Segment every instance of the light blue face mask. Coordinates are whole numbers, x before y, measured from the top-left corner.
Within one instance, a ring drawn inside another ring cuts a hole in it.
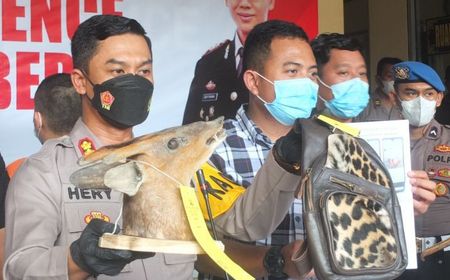
[[[269,80],[260,74],[256,72],[255,73],[268,82],[274,85],[275,99],[270,103],[267,102],[257,95],[257,96],[264,104],[269,113],[280,123],[287,126],[292,126],[297,118],[305,119],[310,117],[312,109],[316,107],[318,89],[318,85],[309,78],[305,78],[281,80],[277,80],[273,82]]]
[[[359,78],[356,78],[349,80],[329,86],[319,79],[318,80],[326,87],[332,90],[334,98],[328,101],[319,96],[324,102],[326,106],[334,116],[341,118],[348,119],[355,117],[361,113],[367,105],[369,100],[369,87],[368,83],[364,81]]]

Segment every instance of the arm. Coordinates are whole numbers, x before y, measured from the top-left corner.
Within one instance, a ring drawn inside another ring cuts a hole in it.
[[[225,213],[215,219],[217,228],[226,235],[230,235],[235,238],[245,241],[251,241],[264,238],[272,233],[284,218],[292,204],[299,189],[301,177],[298,174],[300,170],[301,146],[301,131],[300,122],[297,120],[293,127],[287,135],[278,139],[266,159],[264,163],[258,171],[251,184],[242,195],[238,198],[230,209]]]
[[[136,254],[126,250],[115,250],[99,248],[98,243],[99,237],[106,232],[112,232],[114,225],[95,218],[85,227],[80,237],[69,245],[70,237],[65,234],[65,224],[62,219],[67,208],[61,208],[62,203],[58,200],[64,187],[58,182],[59,177],[53,173],[57,167],[48,168],[50,160],[40,160],[30,159],[25,167],[21,169],[12,182],[11,189],[7,197],[7,229],[5,273],[6,279],[22,279],[26,278],[41,279],[84,279],[91,275],[96,275],[100,274],[113,275],[119,274],[126,264],[138,258],[146,258],[154,254]]]
[[[55,279],[68,279],[67,262],[68,246],[54,246],[61,231],[61,219],[60,198],[61,186],[57,179],[49,159],[42,156],[41,158],[35,157],[27,160],[11,182],[6,201],[6,212],[5,273],[6,279],[20,279],[31,277],[46,279],[53,277]],[[43,266],[50,269],[42,270]]]
[[[257,246],[229,240],[224,240],[223,242],[225,246],[225,252],[232,260],[238,264],[249,273],[256,278],[266,277],[269,274],[263,264],[265,256],[270,247],[266,246]],[[301,279],[303,274],[304,276],[309,272],[303,272],[299,273],[292,259],[293,254],[299,249],[303,241],[299,240],[291,243],[285,246],[283,246],[281,252],[285,261],[283,272],[293,279]],[[196,269],[201,272],[218,276],[224,277],[224,271],[219,267],[206,255],[199,255],[196,264]]]
[[[228,211],[215,219],[216,226],[219,231],[225,234],[244,241],[251,241],[264,238],[270,234],[279,224],[284,218],[295,197],[296,192],[300,182],[300,176],[292,174],[284,170],[274,159],[272,152],[270,152],[266,161],[260,169],[254,179],[252,183]]]
[[[436,187],[436,183],[430,180],[429,179],[427,173],[424,171],[409,171],[408,174],[412,188],[414,209],[415,215],[423,214],[427,211],[430,204],[433,203],[436,198],[434,191],[435,187]]]

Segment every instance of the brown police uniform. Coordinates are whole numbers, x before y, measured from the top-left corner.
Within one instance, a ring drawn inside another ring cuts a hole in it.
[[[356,122],[375,121],[400,120],[403,119],[400,106],[396,105],[389,108],[383,105],[383,93],[377,88],[372,94],[369,103],[365,109],[352,121]]]
[[[79,118],[70,135],[47,141],[38,153],[28,158],[12,180],[7,196],[6,205],[6,218],[5,271],[6,279],[67,279],[68,275],[67,260],[70,244],[79,237],[88,222],[93,218],[100,218],[113,223],[118,216],[122,203],[122,197],[120,193],[108,190],[92,190],[75,188],[69,181],[69,176],[78,168],[77,161],[84,153],[100,148],[101,143],[89,130]],[[112,277],[101,275],[97,279],[192,279],[195,255],[156,254],[154,257],[143,260],[137,260],[127,265],[119,275]]]
[[[442,190],[448,192],[450,184],[450,128],[439,124],[436,120],[432,120],[426,130],[423,137],[416,141],[411,141],[411,162],[413,170],[424,170],[430,174],[430,178],[438,184]],[[415,217],[416,232],[418,249],[418,253],[425,249],[430,247],[443,239],[450,237],[450,196],[448,193],[442,196],[438,196],[434,202],[430,205],[428,211],[424,214]],[[448,279],[450,272],[450,246],[444,250],[427,257],[425,261],[418,260],[418,270],[407,270],[399,279],[405,280],[432,279]]]
[[[429,125],[423,137],[412,143],[411,151],[412,165],[412,170],[424,170],[433,174],[431,179],[447,190],[447,194],[436,198],[435,202],[431,204],[428,210],[425,214],[416,217],[416,235],[422,237],[440,236],[450,234],[450,196],[447,189],[450,187],[450,128],[439,124],[436,120],[432,120]]]

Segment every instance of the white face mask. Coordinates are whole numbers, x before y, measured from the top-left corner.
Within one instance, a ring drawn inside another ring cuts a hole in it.
[[[403,116],[408,119],[411,126],[420,127],[430,123],[434,116],[436,109],[436,100],[430,101],[420,96],[412,100],[406,101],[401,101],[402,111]]]
[[[395,92],[394,87],[394,81],[382,81],[383,88],[383,92],[386,94],[388,94],[392,92]]]

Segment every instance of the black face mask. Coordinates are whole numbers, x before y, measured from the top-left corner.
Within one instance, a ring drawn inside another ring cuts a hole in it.
[[[106,81],[101,84],[93,84],[94,96],[91,101],[94,108],[107,120],[116,126],[131,127],[141,123],[146,119],[149,113],[149,108],[154,87],[150,81],[138,75],[128,74],[115,77]]]

